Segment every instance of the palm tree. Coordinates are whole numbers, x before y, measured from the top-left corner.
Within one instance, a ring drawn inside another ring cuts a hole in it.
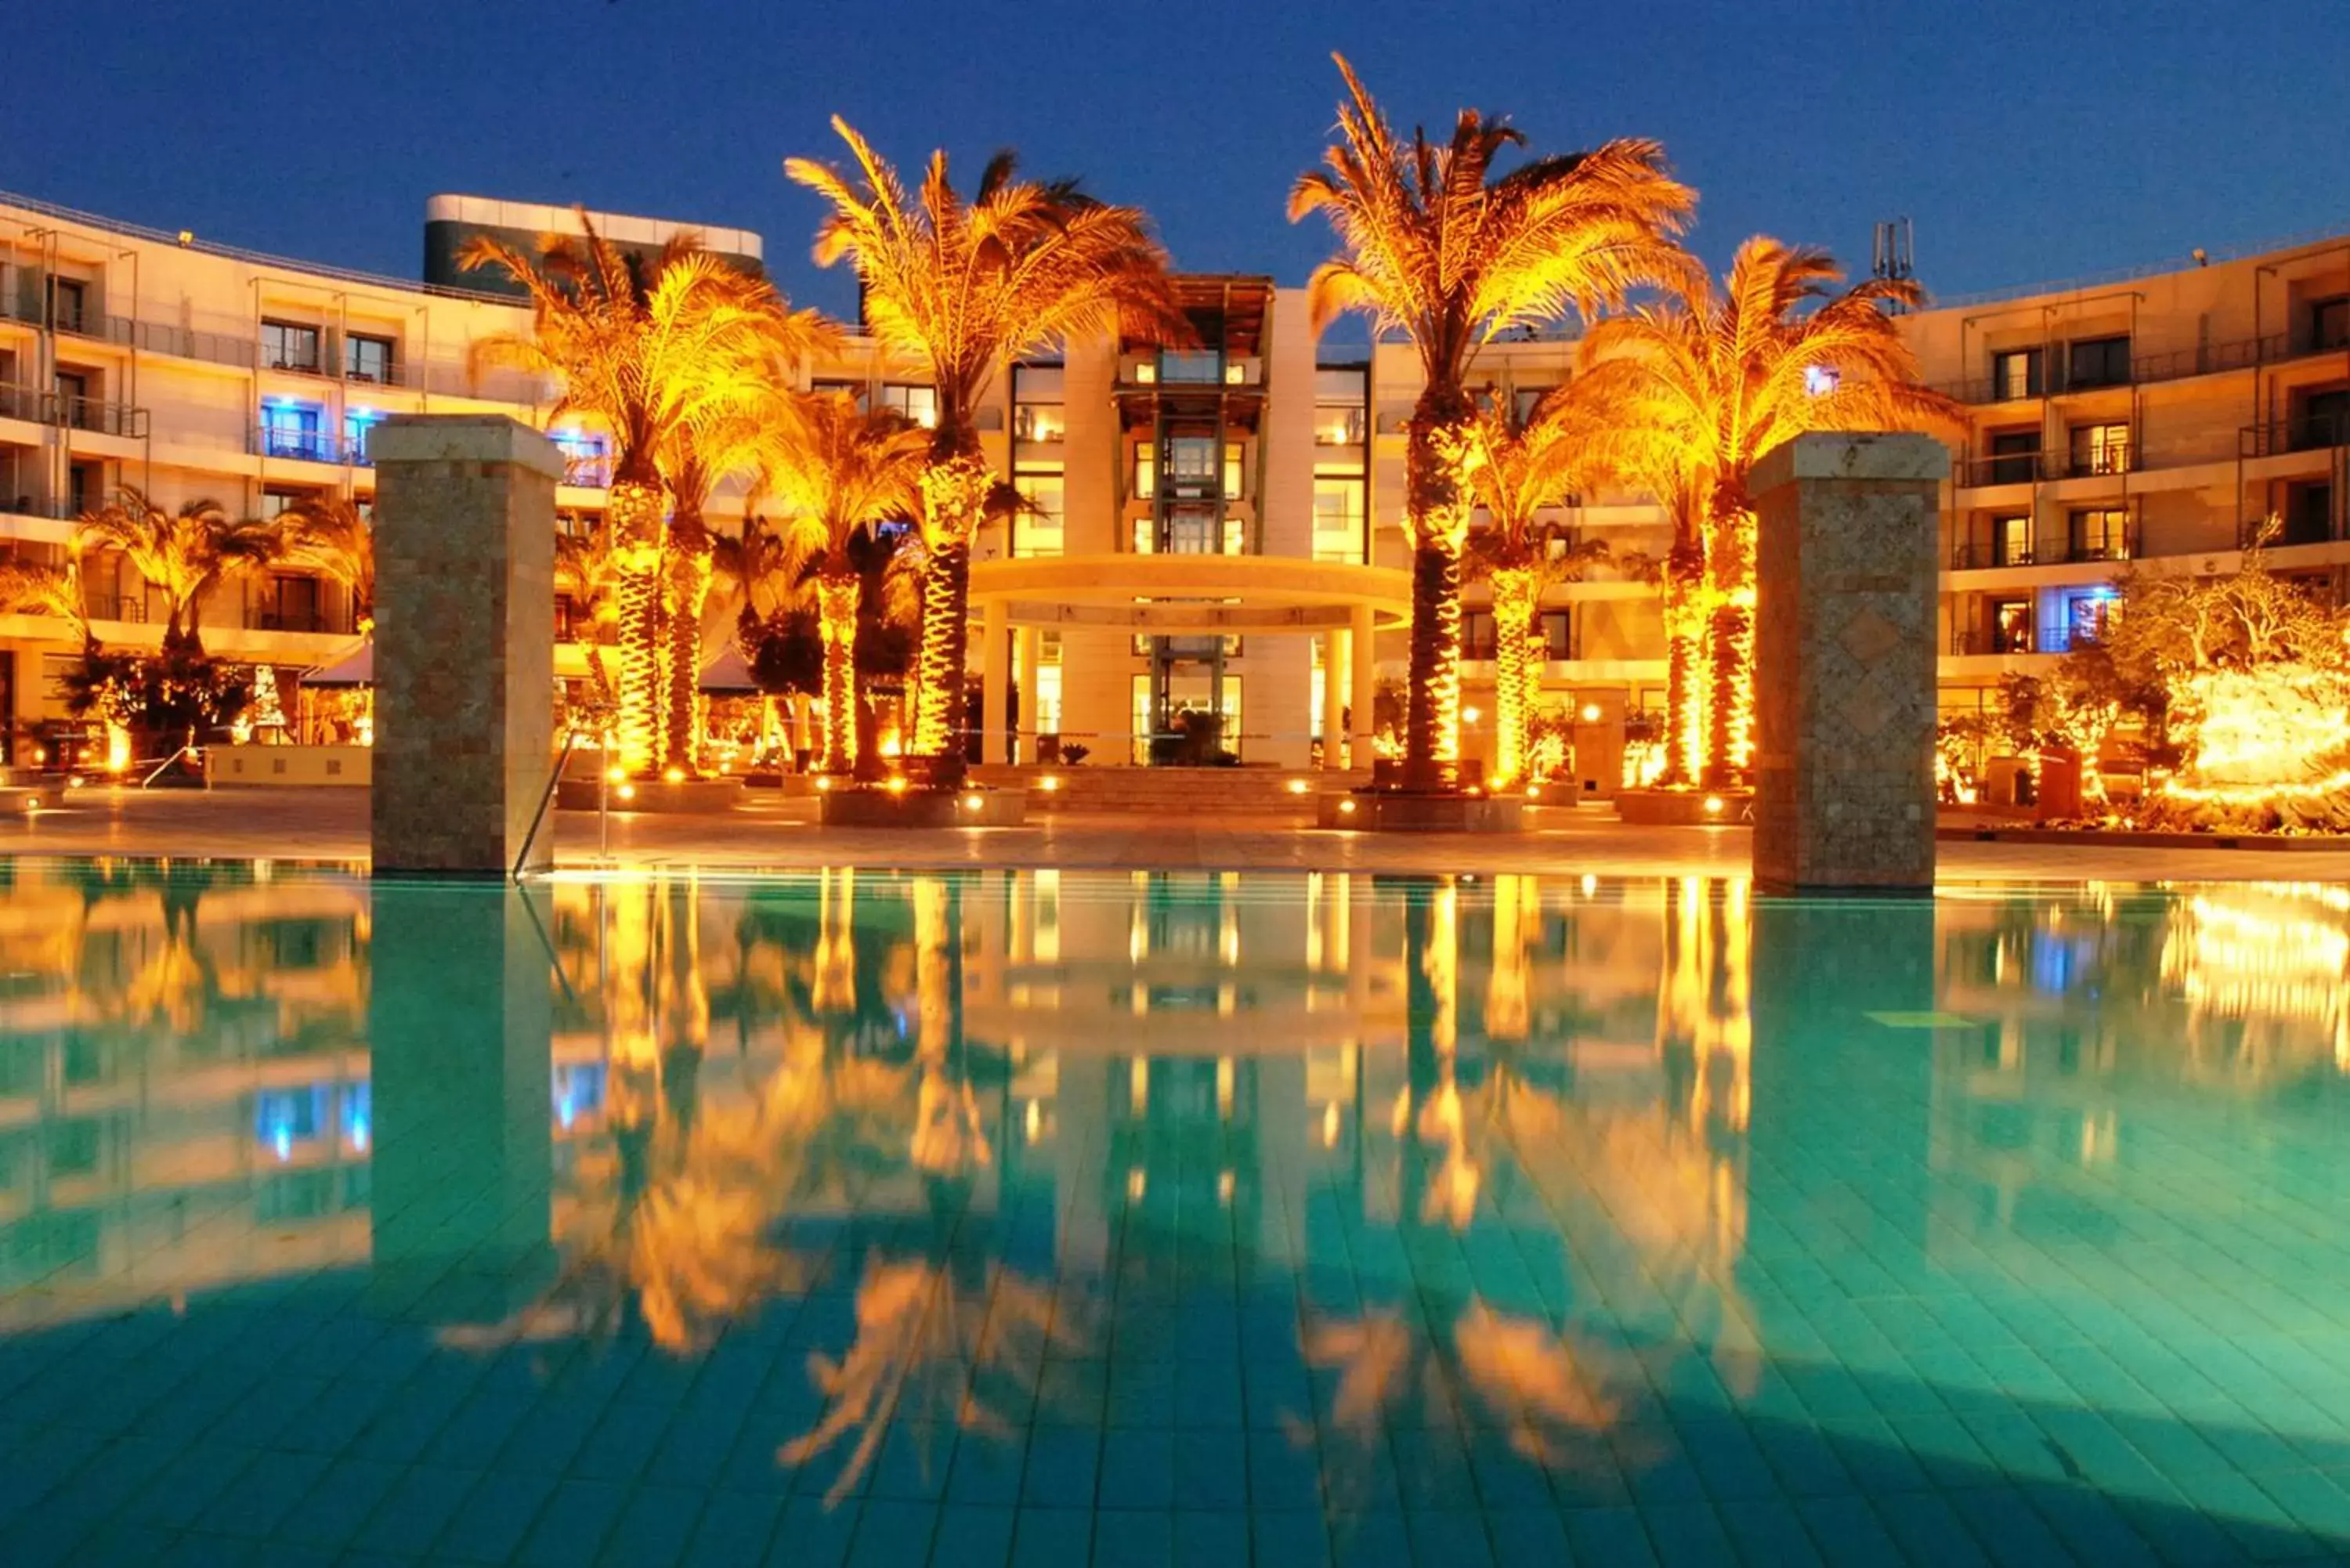
[[[938,413],[922,486],[921,531],[927,552],[913,752],[941,760],[947,778],[961,772],[949,752],[961,722],[968,628],[968,573],[972,542],[999,482],[988,468],[978,436],[978,406],[1002,367],[1076,337],[1118,330],[1181,341],[1190,334],[1167,277],[1168,260],[1139,209],[1098,202],[1069,181],[1040,182],[1017,178],[1011,152],[991,159],[969,201],[953,187],[944,152],[933,153],[917,194],[845,119],[831,122],[852,153],[855,174],[810,158],[786,160],[785,173],[829,202],[813,253],[820,266],[849,259],[860,280],[866,326],[888,348],[921,361],[933,380]]]
[[[69,548],[77,563],[92,550],[119,552],[143,581],[164,593],[165,602],[164,653],[201,658],[203,651],[198,623],[203,600],[224,577],[274,557],[277,543],[274,528],[259,522],[233,520],[215,501],[192,499],[174,512],[166,511],[136,488],[124,485],[113,502],[99,511],[84,514],[76,523]]]
[[[277,520],[281,552],[288,563],[312,570],[342,586],[350,596],[355,625],[362,634],[371,632],[375,586],[375,562],[371,524],[349,498],[308,496],[289,505]]]
[[[1410,681],[1405,733],[1407,785],[1447,789],[1458,783],[1461,554],[1471,510],[1462,475],[1474,406],[1463,382],[1480,348],[1507,330],[1620,303],[1630,287],[1678,275],[1686,261],[1669,240],[1692,206],[1692,193],[1667,174],[1660,148],[1650,140],[1617,139],[1589,151],[1537,157],[1498,175],[1494,160],[1524,138],[1505,120],[1464,109],[1447,144],[1432,144],[1421,130],[1401,140],[1344,57],[1335,56],[1350,96],[1339,108],[1339,140],[1325,152],[1326,168],[1302,174],[1288,202],[1292,222],[1321,211],[1334,228],[1340,249],[1309,280],[1310,309],[1317,329],[1341,312],[1357,310],[1409,337],[1419,358],[1424,384],[1407,428],[1405,531],[1414,551]]]
[[[847,771],[855,735],[854,648],[862,594],[856,544],[881,524],[905,518],[916,508],[930,452],[929,433],[889,410],[860,411],[851,395],[837,391],[795,400],[776,460],[763,474],[764,486],[785,511],[785,535],[815,580],[824,654],[824,770]]]
[[[802,348],[812,321],[788,312],[770,284],[702,250],[698,234],[675,234],[649,258],[626,252],[597,233],[582,213],[580,235],[550,236],[536,258],[485,235],[470,240],[459,257],[467,269],[496,265],[526,289],[534,309],[532,332],[493,338],[480,346],[488,357],[559,377],[563,388],[555,411],[590,414],[611,427],[616,449],[608,501],[620,638],[618,742],[622,765],[638,774],[650,769],[666,733],[662,580],[665,482],[660,461],[694,422],[743,398],[773,375],[775,361]],[[707,565],[701,537],[681,540],[682,551]]]
[[[1675,541],[1663,570],[1669,659],[1667,753],[1672,780],[1725,785],[1743,773],[1751,745],[1754,515],[1750,483],[1754,462],[1770,449],[1805,431],[1951,427],[1961,418],[1958,405],[1918,384],[1916,360],[1887,307],[1918,305],[1923,293],[1912,280],[1873,278],[1831,295],[1844,275],[1827,253],[1757,235],[1740,247],[1721,291],[1699,273],[1679,279],[1666,301],[1596,325],[1584,341],[1579,390],[1596,420],[1609,429],[1614,464],[1662,496],[1674,521]],[[1697,690],[1701,663],[1709,691]]]
[[[1496,755],[1492,781],[1497,787],[1515,784],[1528,765],[1529,732],[1541,662],[1540,604],[1547,584],[1578,575],[1586,564],[1607,555],[1606,543],[1577,541],[1564,524],[1543,514],[1566,499],[1592,472],[1592,433],[1565,387],[1546,393],[1521,422],[1512,418],[1509,404],[1498,396],[1482,400],[1469,429],[1465,478],[1472,503],[1486,514],[1488,525],[1469,534],[1465,566],[1490,580],[1496,636]]]
[[[0,614],[23,614],[49,617],[67,621],[88,645],[90,636],[78,560],[69,557],[63,566],[44,566],[16,556],[0,561]]]

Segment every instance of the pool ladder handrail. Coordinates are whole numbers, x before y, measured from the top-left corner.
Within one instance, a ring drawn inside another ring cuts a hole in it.
[[[531,849],[562,780],[577,739],[577,731],[567,728],[563,747],[556,761],[548,782],[510,872],[510,879],[519,883]]]

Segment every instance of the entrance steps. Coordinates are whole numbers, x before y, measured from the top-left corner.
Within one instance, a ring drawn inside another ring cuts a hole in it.
[[[1317,794],[1347,790],[1367,782],[1368,774],[1256,766],[1190,767],[982,765],[971,771],[975,783],[1027,788],[1029,812],[1181,816],[1208,815],[1292,815],[1311,822]]]

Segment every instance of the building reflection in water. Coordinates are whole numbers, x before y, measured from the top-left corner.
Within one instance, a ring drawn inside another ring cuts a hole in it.
[[[1749,1401],[1785,1293],[1748,1253],[1750,1229],[1859,1237],[1874,1267],[1913,1257],[1953,1268],[2100,1214],[2097,1174],[2137,1137],[2183,1138],[2199,1117],[2327,1082],[2344,1070],[2350,899],[2331,887],[2098,889],[2076,897],[1976,888],[1900,909],[1757,903],[1742,883],[1057,873],[556,880],[522,894],[381,885],[328,872],[97,863],[16,867],[0,910],[0,1331],[14,1333],[257,1280],[366,1269],[375,1310],[429,1325],[451,1355],[553,1342],[698,1355],[783,1302],[809,1337],[802,1421],[772,1434],[779,1464],[817,1470],[830,1496],[856,1489],[899,1431],[937,1465],[958,1430],[1015,1444],[1035,1421],[1160,1423],[1224,1386],[1288,1423],[1334,1497],[1369,1507],[1395,1483],[1390,1434],[1464,1422],[1556,1478],[1602,1452],[1637,1465],[1660,1398]],[[1821,1178],[1838,1138],[1862,1148],[1877,1178],[1865,1193]]]

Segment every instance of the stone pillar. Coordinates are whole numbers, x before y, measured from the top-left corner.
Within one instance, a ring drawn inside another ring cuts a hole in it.
[[[1015,761],[1034,765],[1042,760],[1037,753],[1037,739],[1040,732],[1041,633],[1035,627],[1023,627],[1015,632],[1017,653],[1016,662],[1019,694],[1017,728],[1018,744]]]
[[[1934,869],[1938,486],[1949,472],[1947,450],[1922,433],[1804,435],[1764,454],[1752,480],[1759,514],[1755,653],[1757,753],[1753,868],[1764,890],[1831,889],[1930,890]]]
[[[1573,722],[1574,771],[1577,798],[1596,801],[1612,800],[1622,787],[1623,756],[1626,745],[1627,696],[1620,690],[1575,692]]]
[[[1013,679],[1009,665],[1010,622],[1008,602],[999,597],[988,600],[983,607],[980,669],[983,684],[983,740],[980,760],[984,765],[1003,762],[1010,722],[1010,691]]]
[[[1321,672],[1323,719],[1321,729],[1323,744],[1322,767],[1328,772],[1343,767],[1347,727],[1344,719],[1351,662],[1350,632],[1345,628],[1333,628],[1321,634],[1323,656]]]
[[[1350,764],[1355,770],[1368,771],[1374,760],[1373,738],[1375,732],[1375,622],[1372,608],[1366,604],[1352,607],[1349,639],[1351,670],[1349,702],[1353,712],[1348,727],[1350,738]]]
[[[560,451],[545,437],[504,415],[401,415],[386,419],[369,438],[378,476],[375,725],[371,799],[373,864],[378,871],[505,875],[513,869],[546,792],[554,763],[553,542]],[[525,870],[551,865],[551,821],[540,825]]]
[[[501,1318],[526,1304],[553,1273],[550,1241],[552,965],[524,889],[492,886],[378,882],[372,893],[369,1004],[371,1147],[370,1289],[380,1303],[429,1320]]]

